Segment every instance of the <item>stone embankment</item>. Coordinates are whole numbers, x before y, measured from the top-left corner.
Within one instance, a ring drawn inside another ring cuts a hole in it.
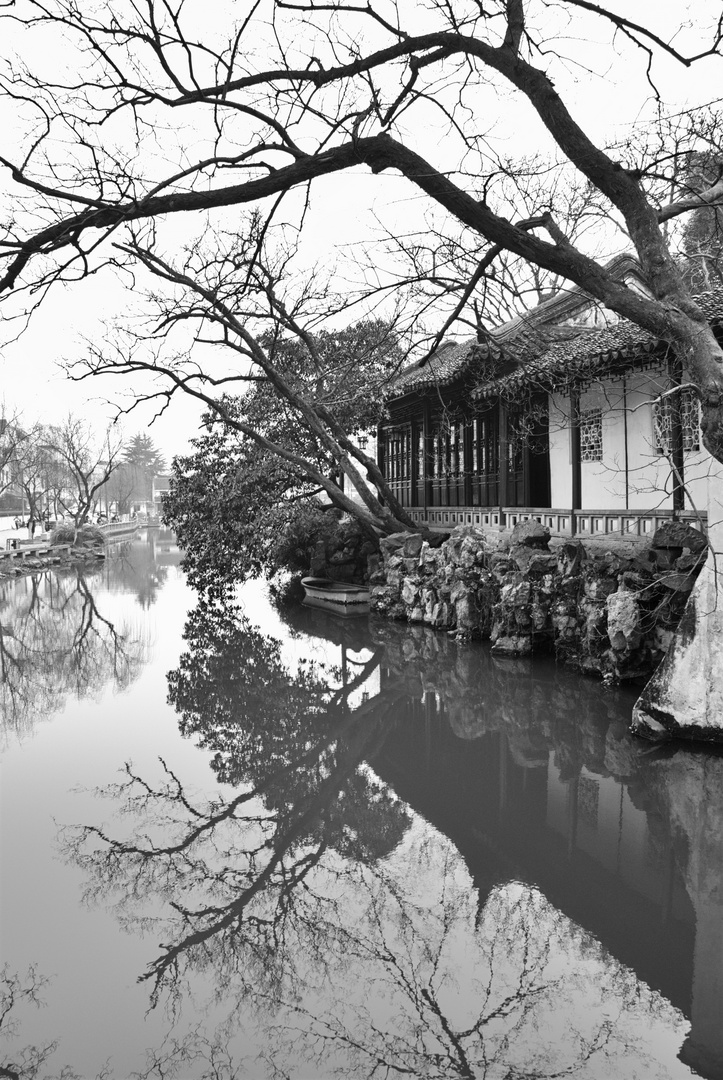
[[[0,552],[0,580],[33,574],[49,569],[57,569],[68,566],[92,563],[105,559],[104,543],[88,543],[49,545],[38,550],[27,548],[12,552]]]
[[[629,555],[589,550],[580,542],[566,542],[551,551],[549,531],[534,521],[519,524],[509,537],[487,534],[473,527],[461,527],[438,546],[432,546],[419,534],[396,534],[381,540],[381,555],[370,559],[373,610],[389,617],[427,625],[462,638],[488,638],[496,655],[520,656],[544,649],[581,670],[614,681],[648,678],[668,648],[706,553],[706,539],[697,531],[680,523],[666,524],[655,533],[649,546]]]

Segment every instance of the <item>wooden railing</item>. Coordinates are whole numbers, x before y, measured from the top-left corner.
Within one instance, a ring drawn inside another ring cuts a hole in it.
[[[426,523],[431,529],[448,530],[464,524],[491,529],[511,529],[520,522],[534,520],[546,526],[554,536],[574,536],[582,538],[608,537],[612,539],[645,541],[665,522],[679,519],[705,533],[707,525],[706,515],[688,511],[675,513],[671,510],[614,510],[604,509],[582,510],[565,510],[550,508],[501,507],[496,508],[466,507],[433,507],[429,508],[411,507],[410,514],[415,522]]]

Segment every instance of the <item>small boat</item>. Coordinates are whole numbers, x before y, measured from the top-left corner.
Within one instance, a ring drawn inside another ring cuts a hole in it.
[[[305,602],[311,605],[344,612],[355,610],[361,613],[369,609],[370,591],[367,586],[361,586],[319,577],[303,577],[301,582],[305,592]]]

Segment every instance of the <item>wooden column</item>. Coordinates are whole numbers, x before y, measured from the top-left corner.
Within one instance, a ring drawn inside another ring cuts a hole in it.
[[[507,418],[507,410],[501,401],[498,406],[499,410],[499,490],[500,510],[507,505],[508,493],[508,441]]]
[[[431,489],[432,482],[431,477],[432,445],[431,406],[429,400],[425,398],[423,409],[424,474],[424,502],[425,512],[432,502]]]
[[[409,469],[410,485],[410,506],[415,506],[416,502],[418,475],[418,455],[417,451],[418,439],[417,440],[419,426],[416,420],[412,419],[410,422],[410,465]]]
[[[582,493],[581,451],[580,428],[580,399],[578,390],[570,390],[571,453],[572,479],[571,531],[574,536],[576,529],[576,520],[574,511],[581,509]]]
[[[464,472],[464,506],[472,506],[472,473],[473,469],[472,452],[472,446],[473,438],[472,425],[473,421],[467,417],[464,422],[463,432],[464,444],[464,459],[465,463]]]

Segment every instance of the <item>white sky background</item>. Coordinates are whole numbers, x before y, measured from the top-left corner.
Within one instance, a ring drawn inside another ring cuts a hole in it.
[[[118,377],[91,378],[82,383],[70,383],[59,367],[61,360],[81,355],[83,337],[98,340],[103,334],[103,318],[120,313],[129,300],[108,273],[73,286],[51,290],[26,333],[0,352],[0,401],[4,400],[6,413],[20,412],[25,421],[59,422],[69,411],[84,416],[102,429],[115,410],[107,401],[118,402],[142,384],[139,378],[129,382]],[[402,232],[421,225],[424,201],[406,181],[392,174],[373,176],[367,168],[316,181],[304,238],[307,260],[342,264],[344,248],[369,239],[378,230],[377,217]],[[556,75],[556,84],[572,113],[591,136],[603,143],[626,136],[650,104],[651,93],[645,81],[643,55],[629,46],[620,47],[621,58],[616,58],[607,44],[598,48],[588,40],[562,46],[579,61],[580,68],[568,67],[567,85]],[[652,26],[662,38],[672,39],[683,51],[696,35],[683,27],[687,21],[697,25],[720,9],[716,0],[619,0],[610,5],[628,17]],[[708,58],[688,69],[658,54],[653,71],[669,111],[717,99],[723,81],[723,60]],[[512,156],[550,150],[549,141],[530,105],[511,97],[486,99],[485,129],[499,116],[494,133],[500,151]],[[156,444],[169,458],[188,449],[188,442],[197,432],[200,408],[179,396],[149,431]],[[440,167],[456,164],[456,156],[445,155],[445,134],[440,115],[429,112],[422,126],[404,133],[404,142]],[[144,405],[121,422],[127,436],[146,429],[153,412]],[[14,126],[6,103],[0,105],[3,155],[13,159],[13,148],[5,142]],[[401,0],[415,31],[421,30],[425,4]],[[22,53],[29,35],[7,34],[1,50],[8,56],[8,43]],[[200,225],[190,217],[170,225],[182,237]],[[592,31],[600,40],[609,38],[609,30],[598,20],[590,20]],[[209,10],[208,0],[190,0],[189,6],[205,17]],[[6,170],[0,176],[0,188],[12,196],[12,185]],[[228,6],[219,0],[210,6],[216,17]],[[52,51],[58,44],[46,33],[42,47]]]

